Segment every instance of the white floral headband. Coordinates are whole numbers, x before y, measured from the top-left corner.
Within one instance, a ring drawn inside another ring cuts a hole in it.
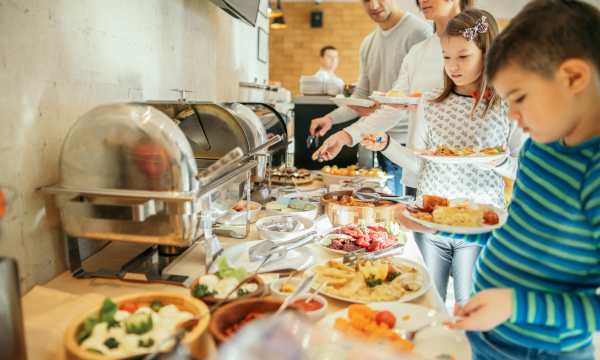
[[[482,16],[480,20],[478,20],[474,26],[466,29],[462,32],[463,37],[470,41],[473,41],[478,35],[479,34],[487,33],[489,29],[489,24],[488,24],[486,16]]]

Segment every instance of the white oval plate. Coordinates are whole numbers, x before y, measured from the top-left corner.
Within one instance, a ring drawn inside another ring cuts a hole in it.
[[[368,108],[374,105],[375,103],[374,101],[366,99],[352,98],[342,98],[334,97],[330,99],[334,103],[339,107],[346,106],[353,106],[364,107]]]
[[[315,259],[311,251],[308,247],[303,247],[292,250],[283,258],[267,262],[262,268],[260,273],[272,272],[286,270],[295,270],[302,271],[314,264]],[[230,247],[224,250],[222,256],[226,257],[231,267],[242,267],[251,273],[255,271],[262,261],[251,262],[249,258],[249,248],[261,242],[260,241],[251,241]],[[216,272],[216,263],[209,272]]]
[[[471,349],[467,338],[464,332],[450,330],[443,327],[427,328],[417,334],[413,342],[415,346],[413,353],[420,355],[425,359],[434,359],[438,356],[445,354],[451,355],[454,359],[468,360],[472,358]],[[450,316],[438,314],[423,306],[419,305],[394,302],[379,302],[366,304],[372,309],[378,311],[386,310],[392,312],[397,319],[395,329],[412,330],[417,329],[427,324],[437,318],[441,321]],[[340,317],[348,318],[348,309],[346,308],[327,316],[316,324],[324,331],[330,331],[334,328],[335,320]],[[410,316],[410,320],[401,320],[406,316]]]
[[[323,181],[326,185],[334,184],[338,184],[347,181],[361,181],[368,182],[370,181],[375,183],[384,184],[391,177],[390,175],[378,176],[352,176],[334,175],[326,173],[321,170],[320,169],[319,173],[322,177]]]
[[[382,104],[387,104],[408,105],[418,105],[421,99],[420,97],[393,97],[376,95],[372,95],[368,98],[370,98]]]
[[[423,279],[423,283],[420,289],[414,292],[406,294],[402,297],[394,301],[397,302],[408,302],[418,298],[427,292],[431,286],[431,279],[427,271],[424,266],[418,263],[408,259],[399,257],[393,257],[393,262],[401,264],[406,264],[415,267],[419,273],[421,273]],[[366,304],[370,301],[363,301],[339,296],[327,293],[325,290],[320,290],[319,293],[326,296],[334,299],[352,303]],[[312,268],[307,271],[308,275],[315,273]],[[314,284],[313,289],[318,288],[318,285]],[[343,259],[339,258],[332,261],[340,261]]]
[[[404,216],[417,223],[432,229],[439,231],[451,233],[470,235],[479,234],[490,232],[501,227],[506,223],[508,214],[506,210],[495,207],[494,206],[486,205],[496,212],[499,218],[499,223],[495,225],[484,225],[477,227],[454,226],[439,224],[426,221],[415,217],[407,209],[403,213]]]
[[[428,161],[439,163],[450,164],[474,164],[487,163],[504,160],[508,155],[507,153],[492,155],[476,154],[464,156],[444,156],[428,155],[418,150],[414,152],[418,156]]]
[[[332,229],[328,232],[321,235],[317,243],[319,247],[320,247],[325,250],[336,254],[341,254],[343,255],[349,252],[346,252],[348,251],[342,250],[333,249],[322,243],[323,238],[328,235],[332,234],[339,229],[343,227],[344,226],[340,226]],[[395,234],[392,235],[396,236],[397,242],[398,242],[402,241],[405,245],[406,241],[406,238],[404,233],[401,229]]]

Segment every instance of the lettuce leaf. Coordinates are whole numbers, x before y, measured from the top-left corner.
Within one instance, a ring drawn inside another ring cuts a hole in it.
[[[234,268],[229,265],[226,258],[222,255],[217,261],[218,270],[216,274],[221,279],[233,277],[240,281],[246,278],[248,275],[246,270],[242,268]]]

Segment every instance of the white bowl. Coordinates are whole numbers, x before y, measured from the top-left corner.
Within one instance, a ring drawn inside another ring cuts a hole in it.
[[[314,221],[305,217],[289,214],[291,215],[280,215],[270,216],[259,219],[256,223],[256,228],[261,239],[266,240],[271,240],[276,242],[289,240],[313,229],[315,224]],[[274,231],[264,228],[268,225],[279,219],[283,220],[284,217],[291,217],[298,221],[302,225],[302,229],[295,231]]]
[[[269,288],[273,296],[280,298],[284,298],[292,294],[290,293],[285,293],[280,290],[282,285],[286,283],[291,286],[295,291],[300,285],[303,279],[297,278],[293,278],[288,280],[286,276],[285,278],[281,278],[274,281],[270,283]]]
[[[287,207],[286,205],[277,201],[273,201],[265,204],[265,208],[270,215],[292,214],[304,217],[313,220],[318,216],[319,205],[317,204],[309,203],[315,208],[311,210],[298,210]]]
[[[245,224],[246,220],[246,211],[237,211],[230,209],[222,216],[217,219],[217,222],[224,225],[241,225]],[[249,222],[252,223],[256,222],[260,213],[262,206],[259,202],[249,201]],[[247,201],[243,201],[244,205]]]
[[[303,311],[303,312],[309,320],[316,321],[320,320],[326,313],[327,308],[328,304],[327,300],[322,296],[317,294],[312,299],[318,302],[319,302],[323,305],[320,309],[308,312]],[[294,302],[298,300],[303,300],[312,295],[310,294],[304,294],[306,295],[299,296]]]

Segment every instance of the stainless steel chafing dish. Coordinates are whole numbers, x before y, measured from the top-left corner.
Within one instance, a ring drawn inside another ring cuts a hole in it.
[[[63,227],[68,239],[70,268],[73,272],[85,276],[94,275],[82,269],[80,249],[72,246],[75,240],[87,239],[152,245],[153,250],[173,248],[185,249],[206,232],[210,233],[212,217],[205,215],[217,210],[225,210],[240,199],[241,188],[249,192],[251,171],[256,179],[264,176],[269,157],[267,149],[259,151],[265,156],[246,156],[231,165],[227,172],[216,178],[199,178],[199,169],[204,169],[237,146],[247,153],[264,144],[277,142],[284,133],[269,141],[268,129],[251,109],[238,104],[220,105],[209,103],[149,102],[105,105],[95,108],[81,117],[70,130],[63,145],[60,161],[60,183],[44,189],[55,196]],[[111,274],[102,269],[101,276],[111,275],[122,277],[127,270],[122,268]],[[166,278],[154,271],[145,280]],[[155,253],[144,251],[147,256]]]

